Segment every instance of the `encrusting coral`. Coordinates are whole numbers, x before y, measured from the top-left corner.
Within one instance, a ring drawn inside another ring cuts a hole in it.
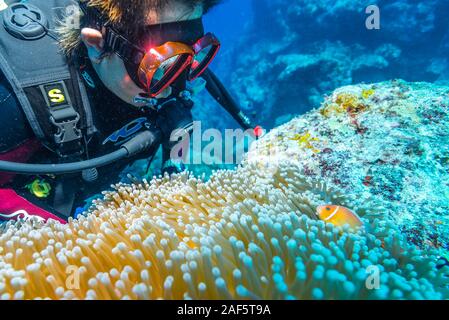
[[[321,180],[336,189],[357,195],[356,204],[364,203],[366,198],[376,199],[384,209],[384,215],[392,217],[411,243],[422,249],[438,249],[443,257],[449,251],[449,217],[447,213],[449,209],[449,135],[447,129],[449,125],[449,87],[426,83],[412,83],[396,80],[377,84],[346,86],[336,90],[326,98],[320,109],[310,112],[287,123],[271,131],[264,139],[263,145],[277,145],[272,154],[280,153],[285,159],[294,159],[308,177]],[[317,139],[312,143],[321,153],[314,154],[308,150],[298,148],[295,142],[288,139],[278,139],[282,135],[292,136],[306,131]],[[260,152],[255,148],[255,155]]]
[[[236,298],[289,299],[338,299],[417,298],[439,299],[447,296],[443,271],[435,268],[435,256],[429,255],[407,246],[392,226],[372,218],[366,229],[354,230],[336,228],[317,219],[314,211],[316,206],[327,201],[350,206],[351,200],[305,178],[295,164],[281,165],[275,173],[266,175],[258,168],[249,164],[234,171],[218,171],[207,181],[183,174],[177,176],[165,177],[138,185],[117,185],[116,192],[105,193],[105,200],[96,202],[96,208],[88,215],[65,225],[53,222],[41,226],[32,221],[8,225],[0,237],[0,295],[2,299],[157,299],[232,299]],[[376,290],[369,290],[367,270],[371,265],[380,269],[380,287]],[[78,270],[76,281],[68,281],[69,271]],[[366,209],[357,208],[358,213],[367,217]]]

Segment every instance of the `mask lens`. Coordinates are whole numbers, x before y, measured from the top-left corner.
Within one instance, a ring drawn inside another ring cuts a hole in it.
[[[194,56],[194,59],[192,65],[192,72],[194,72],[197,70],[207,62],[209,56],[210,56],[212,49],[213,51],[213,47],[214,46],[210,45],[203,49]]]
[[[216,37],[213,34],[209,33],[199,40],[194,46],[195,53],[191,67],[191,71],[189,77],[190,80],[193,80],[200,76],[209,65],[212,61],[218,52],[220,47],[220,43]]]
[[[175,56],[173,57],[168,59],[164,61],[161,65],[156,71],[153,77],[152,81],[152,85],[155,85],[156,83],[164,78],[172,67],[176,65],[178,60],[180,59],[180,56]]]
[[[139,66],[138,71],[138,77],[140,82],[143,86],[153,97],[158,95],[175,81],[180,74],[191,64],[193,53],[189,47],[179,44],[176,46],[168,44],[155,49],[151,49],[145,56]]]

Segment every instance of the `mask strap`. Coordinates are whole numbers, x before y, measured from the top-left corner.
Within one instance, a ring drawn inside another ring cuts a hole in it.
[[[106,27],[105,40],[105,51],[112,51],[118,55],[121,59],[127,62],[138,65],[145,56],[145,51],[132,43],[124,37],[118,33],[111,27]]]

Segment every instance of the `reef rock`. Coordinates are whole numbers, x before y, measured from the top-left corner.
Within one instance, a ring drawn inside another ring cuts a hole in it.
[[[311,112],[273,130],[249,153],[249,160],[257,162],[260,157],[266,157],[265,161],[273,163],[292,158],[303,170],[306,176],[324,181],[341,192],[358,195],[354,202],[361,206],[368,198],[376,200],[380,209],[387,215],[393,218],[407,236],[409,241],[421,248],[436,248],[445,251],[449,249],[449,161],[449,87],[423,83],[408,83],[401,81],[393,81],[378,84],[341,87],[326,98],[320,109]]]

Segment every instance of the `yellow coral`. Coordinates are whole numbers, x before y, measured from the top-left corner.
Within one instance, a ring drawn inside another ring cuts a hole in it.
[[[359,99],[358,98],[355,94],[349,93],[341,93],[337,95],[335,102],[346,110],[349,108],[353,108],[355,106],[359,103]]]
[[[346,111],[341,105],[334,103],[329,103],[327,104],[319,110],[320,114],[327,118],[328,118],[334,115],[338,115],[346,113]]]
[[[356,115],[368,109],[367,105],[361,102],[360,98],[356,95],[352,93],[346,93],[344,92],[337,95],[334,103],[330,103],[324,106],[320,111],[321,114],[326,117],[329,117],[333,115],[341,115],[343,114]],[[368,91],[362,94],[362,96],[368,96],[372,91]]]
[[[366,110],[367,106],[363,104],[357,96],[353,94],[349,93],[342,93],[338,95],[336,99],[336,103],[340,105],[344,110],[351,114],[356,114],[365,110]]]
[[[301,148],[305,148],[311,150],[315,153],[319,153],[320,151],[311,143],[313,142],[317,142],[320,140],[317,138],[312,136],[310,132],[309,133],[308,131],[303,134],[296,134],[289,140],[293,140],[298,142],[298,144]]]
[[[371,88],[372,89],[366,89],[362,90],[362,96],[364,99],[368,99],[369,98],[375,94],[375,90]]]

